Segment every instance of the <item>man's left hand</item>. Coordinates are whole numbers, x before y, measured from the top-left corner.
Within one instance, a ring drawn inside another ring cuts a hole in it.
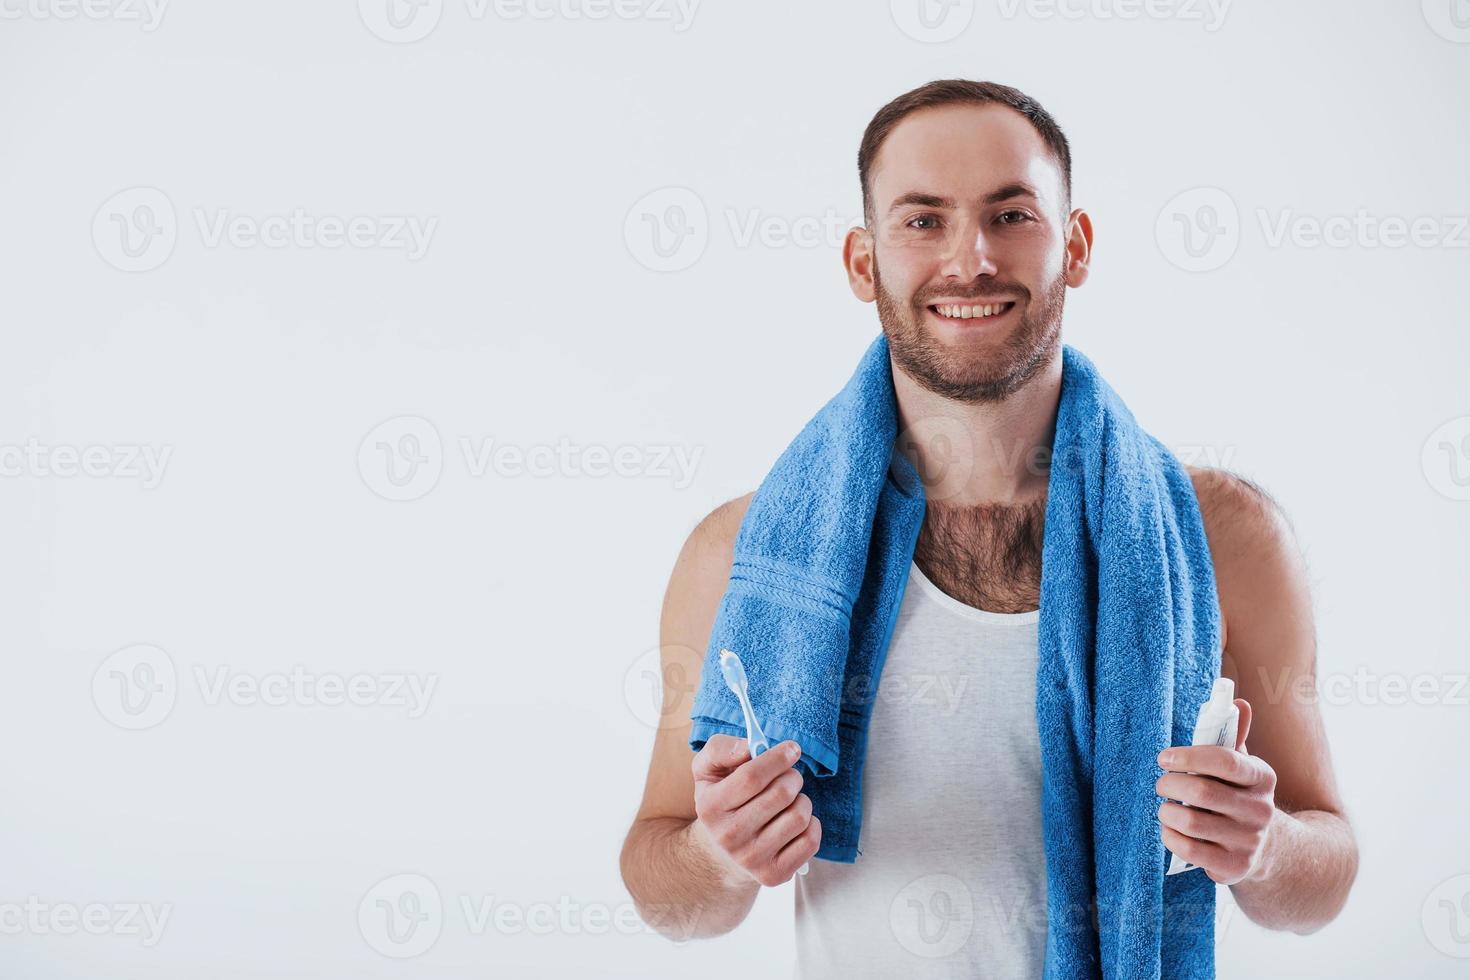
[[[1247,700],[1236,698],[1241,715],[1236,749],[1219,746],[1176,746],[1159,753],[1159,765],[1167,771],[1156,781],[1156,793],[1166,798],[1158,810],[1163,844],[1174,854],[1202,868],[1216,883],[1232,885],[1258,872],[1277,810],[1274,803],[1275,771],[1266,761],[1248,754],[1244,745],[1252,711]]]

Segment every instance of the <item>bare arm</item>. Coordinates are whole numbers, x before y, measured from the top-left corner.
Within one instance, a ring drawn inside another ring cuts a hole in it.
[[[621,857],[622,875],[642,919],[663,936],[679,941],[723,935],[737,927],[748,914],[761,887],[759,882],[747,876],[740,881],[704,838],[701,824],[689,817],[638,817],[626,838]]]
[[[1316,641],[1306,567],[1284,515],[1260,489],[1221,471],[1195,471],[1194,476],[1214,560],[1226,630],[1222,673],[1235,681],[1237,695],[1250,703],[1246,754],[1264,762],[1272,800],[1259,848],[1239,880],[1225,878],[1237,903],[1251,921],[1270,929],[1310,934],[1335,918],[1346,902],[1358,865],[1357,843],[1336,786],[1328,744],[1316,698]]]
[[[728,861],[696,819],[693,753],[689,748],[690,716],[708,639],[732,565],[734,536],[749,500],[748,495],[717,508],[689,536],[675,564],[665,596],[661,622],[661,664],[665,698],[642,802],[624,843],[620,862],[624,881],[643,920],[663,935],[679,940],[721,935],[737,927],[749,912],[762,885]]]

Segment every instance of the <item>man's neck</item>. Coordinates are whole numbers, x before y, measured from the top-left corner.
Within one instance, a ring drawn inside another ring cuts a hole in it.
[[[1027,384],[1002,401],[970,404],[940,396],[919,385],[896,365],[891,365],[899,416],[900,450],[914,464],[924,482],[926,497],[951,507],[1032,502],[1045,495],[1049,470],[1049,460],[1061,387],[1062,359],[1059,345],[1054,356]]]

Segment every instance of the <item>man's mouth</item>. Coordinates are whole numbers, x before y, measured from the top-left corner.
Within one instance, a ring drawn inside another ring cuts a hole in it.
[[[1000,301],[1002,302],[967,304],[942,303],[929,305],[928,309],[942,319],[958,323],[969,322],[986,322],[996,320],[1005,315],[1016,305],[1014,301]]]

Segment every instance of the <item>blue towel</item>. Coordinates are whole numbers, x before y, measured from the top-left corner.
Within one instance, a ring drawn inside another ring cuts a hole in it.
[[[1158,751],[1192,741],[1193,722],[1220,668],[1220,623],[1212,561],[1190,477],[1168,448],[1143,430],[1086,356],[1064,344],[1061,390],[1048,484],[1043,546],[1036,706],[1043,772],[1042,803],[1048,915],[1045,977],[1213,978],[1215,884],[1202,870],[1168,877],[1157,812]],[[914,467],[896,447],[897,413],[886,336],[877,337],[846,386],[817,413],[784,451],[753,497],[737,535],[729,584],[719,606],[692,711],[691,748],[698,751],[713,733],[746,734],[738,701],[724,686],[717,655],[723,647],[740,653],[749,681],[752,706],[772,744],[794,738],[804,749],[798,767],[824,832],[819,858],[852,864],[859,854],[862,774],[868,722],[925,510],[924,488]]]

